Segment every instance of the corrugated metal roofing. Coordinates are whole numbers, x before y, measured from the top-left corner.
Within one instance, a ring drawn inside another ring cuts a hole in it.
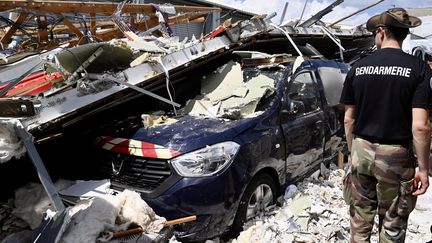
[[[235,6],[224,3],[217,3],[216,1],[206,0],[189,0],[189,1],[198,3],[207,4],[214,5],[212,6],[219,7],[225,9],[235,10],[240,13],[252,16],[256,15],[259,13],[255,13],[243,10],[236,7]]]
[[[409,15],[413,15],[418,17],[431,16],[432,16],[432,7],[428,7],[424,8],[406,8],[406,9],[409,14]]]

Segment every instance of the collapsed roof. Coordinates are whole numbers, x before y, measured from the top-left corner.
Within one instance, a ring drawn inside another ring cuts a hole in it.
[[[163,36],[139,36],[148,29],[120,31],[126,38],[119,38],[106,42],[84,44],[70,48],[59,48],[38,54],[1,66],[2,75],[10,78],[0,91],[2,97],[25,97],[25,101],[33,103],[35,107],[34,112],[26,106],[27,117],[22,120],[24,125],[36,138],[36,143],[59,135],[63,128],[74,125],[91,116],[145,94],[179,108],[179,104],[168,96],[163,96],[154,93],[170,83],[181,83],[183,74],[205,66],[207,62],[236,51],[247,50],[261,51],[272,54],[283,53],[294,56],[303,55],[318,58],[342,58],[349,59],[361,51],[371,47],[373,40],[371,33],[360,27],[347,30],[314,25],[307,27],[284,26],[280,27],[273,24],[264,15],[235,23],[227,21],[213,31],[200,39],[181,40],[177,37]],[[120,4],[107,3],[47,2],[7,1],[0,2],[0,10],[10,9],[14,2],[16,7],[21,7],[21,15],[25,17],[26,13],[38,12],[42,8],[57,15],[61,14],[67,4],[69,13],[79,12],[112,14],[117,8],[132,14],[144,11],[155,13],[156,9],[166,7],[141,4],[125,4],[120,9]],[[20,88],[18,83],[35,70],[45,71],[40,81],[46,86],[36,95]],[[191,14],[189,7],[167,6],[176,11],[183,11],[189,22]],[[121,21],[114,24],[110,31],[117,33],[122,25]],[[217,8],[200,8],[193,11],[218,11]],[[16,101],[6,100],[7,106]],[[97,23],[90,23],[94,31]],[[11,36],[9,31],[3,38]],[[19,107],[23,104],[19,103],[13,107]],[[172,22],[167,21],[167,27]]]
[[[220,12],[221,8],[209,7],[183,6],[143,4],[101,2],[47,1],[6,0],[0,2],[0,11],[9,11],[17,16],[16,21],[5,17],[0,18],[11,28],[5,29],[0,40],[3,49],[6,49],[13,36],[23,36],[30,37],[30,43],[22,47],[27,48],[35,44],[37,49],[56,47],[64,38],[68,42],[69,47],[87,43],[94,39],[98,41],[105,41],[124,36],[135,40],[138,36],[133,32],[136,30],[142,33],[151,33],[161,35],[165,32],[171,32],[169,26],[196,21],[205,21],[204,16],[212,12]],[[27,23],[32,24],[34,28],[25,28]],[[36,22],[31,22],[34,17]]]

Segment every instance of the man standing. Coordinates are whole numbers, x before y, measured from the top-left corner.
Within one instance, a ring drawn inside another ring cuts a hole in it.
[[[378,51],[354,64],[346,78],[340,102],[345,105],[345,131],[350,155],[352,181],[350,186],[352,191],[350,202],[351,230],[351,242],[369,242],[374,222],[374,217],[378,212],[379,220],[380,242],[404,242],[408,218],[415,205],[417,195],[424,194],[428,187],[428,165],[430,141],[429,113],[428,109],[431,96],[429,84],[431,74],[424,61],[401,51],[402,43],[411,28],[421,25],[421,20],[408,14],[403,8],[394,8],[368,19],[367,29],[374,33]],[[414,145],[419,169],[415,171],[416,163],[412,148]]]

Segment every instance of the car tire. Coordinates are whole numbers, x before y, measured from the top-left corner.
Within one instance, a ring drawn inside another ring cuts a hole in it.
[[[231,227],[230,235],[231,239],[237,237],[242,230],[243,232],[243,224],[249,220],[263,213],[265,208],[276,203],[277,194],[276,186],[275,182],[270,175],[266,174],[259,174],[254,178],[248,186],[243,195],[239,204],[237,212],[233,223]]]

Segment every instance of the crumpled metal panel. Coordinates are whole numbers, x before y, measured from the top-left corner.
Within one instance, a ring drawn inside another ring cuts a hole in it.
[[[283,26],[282,28],[290,34],[295,35],[326,35],[326,34],[321,28],[317,26],[309,27],[297,27],[290,25],[288,26]],[[334,35],[339,37],[343,36],[350,37],[358,36],[371,35],[366,29],[362,28],[342,29],[328,28],[330,32]]]
[[[331,67],[319,67],[318,70],[322,83],[324,87],[324,91],[328,105],[331,106],[335,106],[339,104],[340,95],[342,92],[344,81],[347,74],[346,73],[342,73],[340,69]]]
[[[82,45],[71,48],[58,53],[56,56],[62,67],[63,68],[70,73],[74,72],[81,64],[85,61],[101,46],[104,50],[100,56],[86,68],[86,72],[101,72],[110,70],[111,68],[115,68],[129,66],[129,64],[132,60],[132,51],[128,49],[108,43],[91,43]]]
[[[83,108],[94,109],[86,106],[91,104],[94,106],[100,106],[104,104],[104,99],[120,91],[127,89],[125,86],[113,86],[112,88],[101,92],[90,95],[78,97],[78,92],[74,89],[66,90],[51,97],[47,98],[41,100],[41,107],[38,115],[23,121],[23,123],[31,129],[43,125],[50,126],[50,123],[56,123],[56,119],[64,119],[73,112]],[[232,44],[226,36],[221,36],[205,42],[201,42],[195,45],[170,54],[161,58],[161,60],[167,70],[170,70],[188,64],[190,61],[198,59],[217,51],[225,48]],[[146,63],[124,70],[123,72],[127,78],[128,83],[136,85],[142,83],[159,74],[163,73],[163,68],[156,64],[152,63]],[[121,97],[116,101],[121,102]]]
[[[179,67],[183,65],[187,65],[190,61],[198,59],[210,54],[216,51],[224,48],[228,48],[231,42],[226,36],[221,36],[207,41],[198,43],[190,47],[185,48],[165,56],[161,57],[161,61],[167,70]],[[164,72],[163,68],[156,64],[152,63],[145,63],[135,67],[126,69],[124,72],[128,78],[128,82],[132,84],[138,84],[144,81],[148,75],[154,76],[160,74]]]

